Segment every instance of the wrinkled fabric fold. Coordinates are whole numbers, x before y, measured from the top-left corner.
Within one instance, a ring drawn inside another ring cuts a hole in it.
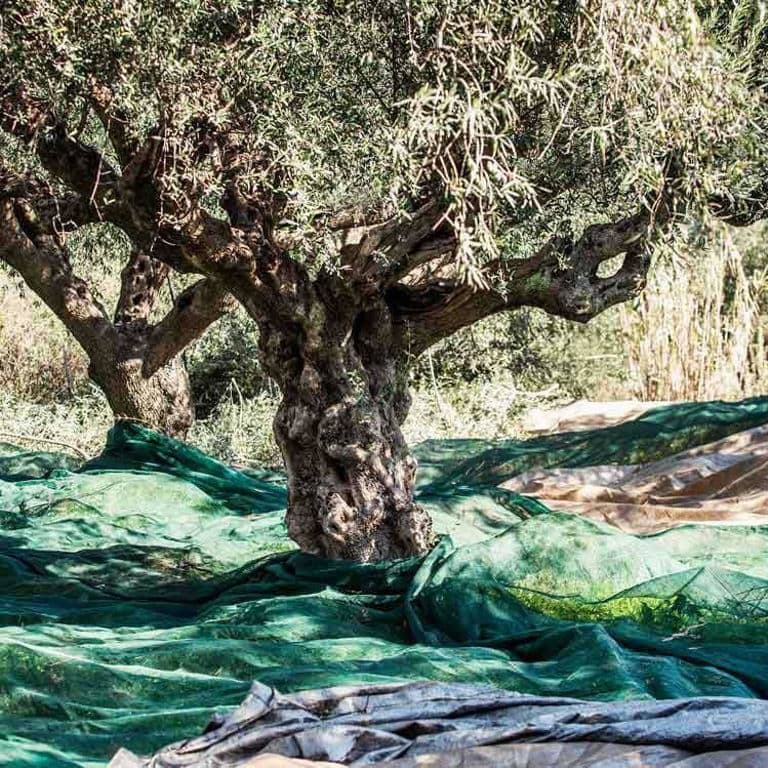
[[[385,686],[341,687],[283,695],[257,682],[241,706],[201,736],[165,748],[146,760],[136,760],[137,768],[243,768],[258,754],[359,766],[445,765],[444,758],[464,754],[461,766],[476,764],[491,754],[474,751],[482,747],[494,747],[495,765],[533,765],[545,754],[560,761],[551,765],[605,766],[609,765],[676,766],[693,757],[701,766],[707,753],[727,751],[750,759],[768,756],[768,702],[742,699],[704,698],[651,702],[596,703],[563,698],[518,695],[485,686],[426,683]],[[526,743],[535,743],[539,750],[523,748]],[[542,751],[545,742],[555,743]]]

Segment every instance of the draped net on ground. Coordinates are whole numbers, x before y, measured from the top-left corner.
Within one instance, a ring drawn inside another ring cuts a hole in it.
[[[768,526],[768,426],[768,397],[736,403],[679,404],[651,410],[637,420],[609,428],[519,441],[456,440],[425,443],[417,449],[421,466],[420,501],[429,508],[443,539],[427,558],[372,565],[324,561],[295,552],[282,524],[285,490],[278,473],[236,471],[180,443],[127,423],[114,428],[102,456],[80,468],[67,458],[4,446],[0,452],[0,764],[18,766],[104,766],[120,746],[147,756],[169,743],[202,732],[214,711],[227,712],[242,702],[255,679],[283,693],[339,685],[373,686],[422,680],[489,685],[525,694],[606,702],[701,697],[768,698]]]

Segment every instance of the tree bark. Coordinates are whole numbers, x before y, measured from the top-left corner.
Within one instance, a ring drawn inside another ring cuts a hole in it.
[[[427,551],[432,542],[431,520],[425,510],[413,502],[413,493],[417,462],[409,452],[400,428],[409,409],[406,360],[384,302],[350,311],[351,302],[344,303],[338,295],[336,301],[315,301],[310,310],[311,326],[260,322],[262,362],[281,387],[283,398],[274,421],[274,431],[287,468],[289,496],[286,520],[289,534],[304,551],[324,556],[365,562],[418,555]]]
[[[184,439],[194,420],[194,410],[189,377],[181,360],[177,356],[151,373],[145,370],[152,328],[145,327],[119,329],[115,337],[114,347],[110,349],[101,348],[90,357],[89,376],[103,391],[116,419],[127,419],[134,420],[178,439]]]
[[[132,251],[122,274],[121,291],[113,321],[93,295],[87,282],[74,274],[68,255],[54,223],[46,218],[49,200],[43,196],[33,196],[39,190],[32,185],[27,191],[20,181],[12,190],[20,196],[0,198],[0,259],[16,269],[28,285],[48,306],[69,330],[88,356],[90,376],[104,392],[116,418],[134,419],[177,438],[184,438],[194,419],[190,382],[184,366],[177,358],[186,346],[204,333],[208,326],[233,308],[233,300],[222,287],[208,279],[199,280],[177,296],[173,306],[158,323],[150,323],[149,317],[168,270],[167,266],[138,250]]]

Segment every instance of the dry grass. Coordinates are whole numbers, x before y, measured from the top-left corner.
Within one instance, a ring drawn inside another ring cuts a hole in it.
[[[539,391],[521,390],[511,375],[498,375],[488,380],[457,384],[447,387],[435,382],[412,392],[413,399],[412,406],[404,426],[404,434],[410,445],[427,439],[440,438],[473,438],[494,439],[522,434],[519,424],[521,414],[534,405],[542,407],[557,405],[568,399],[556,384]]]
[[[10,443],[29,450],[54,451],[91,456],[97,455],[103,448],[107,431],[112,423],[111,411],[103,397],[95,393],[88,396],[75,397],[65,402],[42,403],[25,400],[6,392],[0,392],[0,443]],[[46,441],[53,441],[62,445],[52,445]]]
[[[189,442],[207,453],[229,463],[242,466],[261,466],[278,467],[282,465],[282,459],[273,435],[272,421],[280,399],[275,395],[265,392],[253,398],[243,398],[233,385],[209,419],[196,421],[188,437]]]
[[[644,400],[686,400],[735,399],[766,392],[768,382],[768,373],[761,302],[766,299],[768,285],[765,271],[750,275],[746,273],[742,256],[728,231],[719,229],[706,253],[697,250],[672,256],[657,265],[647,289],[636,307],[622,307],[620,315],[622,331],[630,369],[630,394]]]
[[[48,309],[27,290],[22,290],[8,278],[0,281],[0,347],[2,354],[0,365],[0,391],[33,401],[56,401],[82,393],[84,383],[87,379],[87,359],[76,343]]]

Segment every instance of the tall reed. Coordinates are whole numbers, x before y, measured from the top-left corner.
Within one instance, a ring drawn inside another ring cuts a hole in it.
[[[650,278],[648,288],[634,306],[623,306],[620,312],[620,324],[628,360],[632,394],[644,400],[680,400],[735,399],[768,391],[768,369],[761,304],[766,300],[768,283],[765,269],[747,273],[743,252],[734,240],[733,233],[723,226],[711,231],[703,248],[700,243],[680,251],[662,253]]]

